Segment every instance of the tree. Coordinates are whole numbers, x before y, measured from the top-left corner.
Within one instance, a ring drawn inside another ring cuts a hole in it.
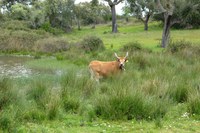
[[[99,2],[98,0],[92,0],[91,3],[91,7],[93,14],[94,23],[93,24],[93,28],[95,28],[97,22],[96,21],[98,12],[98,8]]]
[[[162,38],[161,47],[165,48],[168,45],[170,37],[170,27],[171,27],[176,24],[178,24],[181,26],[186,25],[184,26],[192,25],[191,20],[193,20],[193,22],[198,22],[194,24],[197,24],[197,26],[200,19],[197,17],[200,16],[199,1],[200,0],[191,0],[193,1],[187,0],[165,0],[159,1],[161,0],[156,0],[156,2],[157,8],[159,12],[163,13],[163,17],[158,17],[162,19],[163,19],[164,24]]]
[[[186,25],[186,29],[187,27],[188,26],[193,28],[197,28],[200,27],[200,0],[186,0],[186,4],[185,8],[183,12],[184,17],[186,17],[185,23]]]
[[[129,18],[128,18],[131,13],[130,7],[128,6],[127,1],[125,1],[125,5],[122,9],[123,11],[123,15],[126,19],[126,22],[130,21],[129,20]]]
[[[170,34],[171,20],[174,10],[174,0],[169,0],[163,1],[163,3],[160,2],[160,0],[156,0],[156,2],[158,10],[164,14],[164,24],[162,36],[161,47],[164,48],[168,45],[170,36]]]
[[[112,31],[113,33],[117,33],[118,32],[117,25],[116,15],[116,11],[115,6],[119,4],[119,3],[123,1],[124,0],[112,0],[114,1],[110,0],[103,0],[107,2],[108,2],[109,5],[111,9],[112,17]]]
[[[5,10],[6,9],[10,11],[12,5],[14,5],[18,3],[20,3],[24,5],[31,5],[35,2],[40,0],[2,0],[2,6]]]
[[[152,0],[127,0],[128,4],[129,2],[129,7],[132,14],[134,15],[140,20],[144,23],[144,30],[146,30],[147,32],[148,28],[148,24],[149,18],[153,15],[154,9],[154,1]]]
[[[26,6],[20,3],[18,3],[11,6],[11,15],[13,19],[22,20],[28,20],[29,18],[30,9]]]
[[[82,7],[80,5],[79,3],[79,5],[75,5],[74,11],[75,15],[75,20],[77,24],[78,30],[81,30],[81,26],[80,22],[83,11],[82,12]]]
[[[175,0],[174,3],[175,8],[171,19],[172,23],[171,26],[174,28],[195,28],[200,26],[200,0]],[[162,21],[164,24],[164,18],[163,14],[154,14],[154,19],[158,21]]]
[[[93,25],[92,28],[95,28],[95,25],[101,23],[105,23],[109,19],[110,21],[110,13],[111,15],[109,7],[104,5],[105,4],[100,3],[96,4],[96,6],[95,7],[93,1],[90,2],[82,2],[76,5],[75,6],[75,20],[78,26],[78,29],[80,29],[80,25],[81,23],[85,25],[91,25],[89,24]]]
[[[46,10],[47,16],[52,27],[54,27],[61,28],[67,32],[70,32],[71,30],[72,25],[72,21],[74,17],[74,9],[75,5],[74,4],[74,0],[46,0]]]
[[[44,2],[40,1],[35,1],[30,8],[30,10],[29,19],[31,28],[34,28],[35,29],[40,27],[45,23],[46,19],[45,20],[46,15]]]

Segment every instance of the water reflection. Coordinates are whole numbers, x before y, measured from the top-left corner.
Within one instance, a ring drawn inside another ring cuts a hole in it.
[[[33,70],[29,68],[27,68],[24,64],[26,61],[31,60],[34,58],[22,56],[0,56],[0,77],[4,76],[8,76],[16,78],[19,77],[26,77],[30,76],[33,72]]]

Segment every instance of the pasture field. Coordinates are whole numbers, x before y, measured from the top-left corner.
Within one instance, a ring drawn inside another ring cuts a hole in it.
[[[53,132],[85,133],[108,132],[160,132],[164,133],[185,132],[200,132],[200,79],[199,75],[200,69],[200,37],[200,30],[171,30],[172,41],[171,46],[164,50],[158,47],[162,31],[158,23],[150,23],[148,32],[143,32],[143,25],[139,24],[124,24],[122,21],[119,26],[119,33],[115,34],[110,34],[110,25],[97,25],[95,30],[88,27],[83,27],[81,31],[75,31],[69,34],[62,35],[62,39],[70,42],[75,43],[90,35],[95,35],[102,39],[106,49],[101,51],[90,52],[86,52],[82,49],[71,49],[65,52],[55,53],[53,57],[44,55],[36,59],[32,60],[26,62],[25,66],[29,68],[39,69],[43,71],[53,71],[52,73],[48,73],[26,77],[16,78],[0,77],[0,132]],[[115,60],[113,52],[117,52],[119,56],[124,56],[128,50],[129,54],[128,58],[129,62],[126,65],[126,72],[100,80],[100,85],[91,80],[88,70],[88,65],[91,60],[97,59],[106,61]]]
[[[133,20],[132,24],[131,22],[127,23],[122,21],[119,21],[119,28],[118,26],[119,33],[115,34],[111,34],[111,26],[110,24],[104,25],[100,25],[96,26],[96,29],[91,29],[91,27],[87,26],[88,27],[83,27],[81,31],[76,30],[72,33],[65,36],[70,41],[75,42],[80,41],[86,36],[90,36],[94,35],[100,37],[103,41],[106,47],[106,48],[111,49],[117,50],[118,49],[125,44],[129,43],[130,42],[138,42],[144,46],[145,48],[149,48],[152,50],[156,51],[160,51],[160,43],[162,35],[162,27],[160,23],[158,22],[150,22],[149,24],[149,28],[148,32],[143,31],[144,26],[140,23],[135,20]],[[179,30],[173,29],[171,32],[171,41],[175,41],[182,40],[191,42],[195,44],[200,44],[200,32],[197,28],[197,30]]]

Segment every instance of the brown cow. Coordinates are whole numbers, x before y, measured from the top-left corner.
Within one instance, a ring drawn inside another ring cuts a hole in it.
[[[117,59],[117,61],[112,61],[106,62],[100,61],[94,60],[96,61],[91,61],[89,65],[89,69],[91,74],[91,79],[95,79],[98,83],[99,81],[99,79],[103,77],[107,77],[108,76],[119,72],[125,70],[124,65],[125,67],[125,62],[127,62],[127,60],[128,52],[127,52],[125,57],[118,57],[118,56],[115,52],[115,56]]]

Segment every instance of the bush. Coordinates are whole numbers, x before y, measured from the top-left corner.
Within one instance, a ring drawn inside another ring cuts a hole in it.
[[[66,51],[70,49],[70,43],[68,43],[65,39],[61,38],[45,38],[47,39],[43,39],[36,41],[34,48],[34,51],[38,52],[47,53],[54,53],[59,52]]]
[[[129,52],[134,51],[138,51],[142,50],[142,47],[140,43],[136,42],[130,42],[126,44],[125,44],[122,49],[124,51],[131,51]]]
[[[181,40],[182,41],[172,42],[170,44],[168,50],[169,51],[173,54],[175,54],[187,61],[191,62],[189,63],[194,63],[194,59],[197,58],[199,58],[200,52],[200,46],[198,45],[194,45],[190,42],[185,41]]]
[[[28,22],[27,21],[13,20],[8,20],[10,21],[6,21],[2,23],[1,27],[4,29],[16,31],[18,30],[29,31],[31,30],[28,28]]]
[[[189,47],[191,47],[191,43],[189,42],[187,42],[183,40],[175,42],[170,42],[168,49],[171,53],[175,53],[180,52],[180,51],[188,48]]]
[[[61,54],[56,54],[56,59],[59,60],[64,60],[64,56]]]
[[[47,32],[51,33],[55,35],[58,35],[64,33],[64,31],[63,30],[51,27],[51,25],[48,21],[47,23],[45,23],[41,25],[41,29],[45,30]]]
[[[0,31],[0,33],[3,33],[1,34],[0,35],[0,47],[1,51],[8,52],[17,52],[28,51],[32,51],[35,41],[40,39],[43,38],[43,35],[40,35],[34,32],[22,31],[24,30],[14,31],[13,32],[6,30],[2,30],[4,31]]]
[[[102,40],[99,38],[95,36],[91,36],[84,38],[82,42],[80,43],[80,47],[86,51],[86,52],[90,52],[101,51],[105,49],[105,47]]]

